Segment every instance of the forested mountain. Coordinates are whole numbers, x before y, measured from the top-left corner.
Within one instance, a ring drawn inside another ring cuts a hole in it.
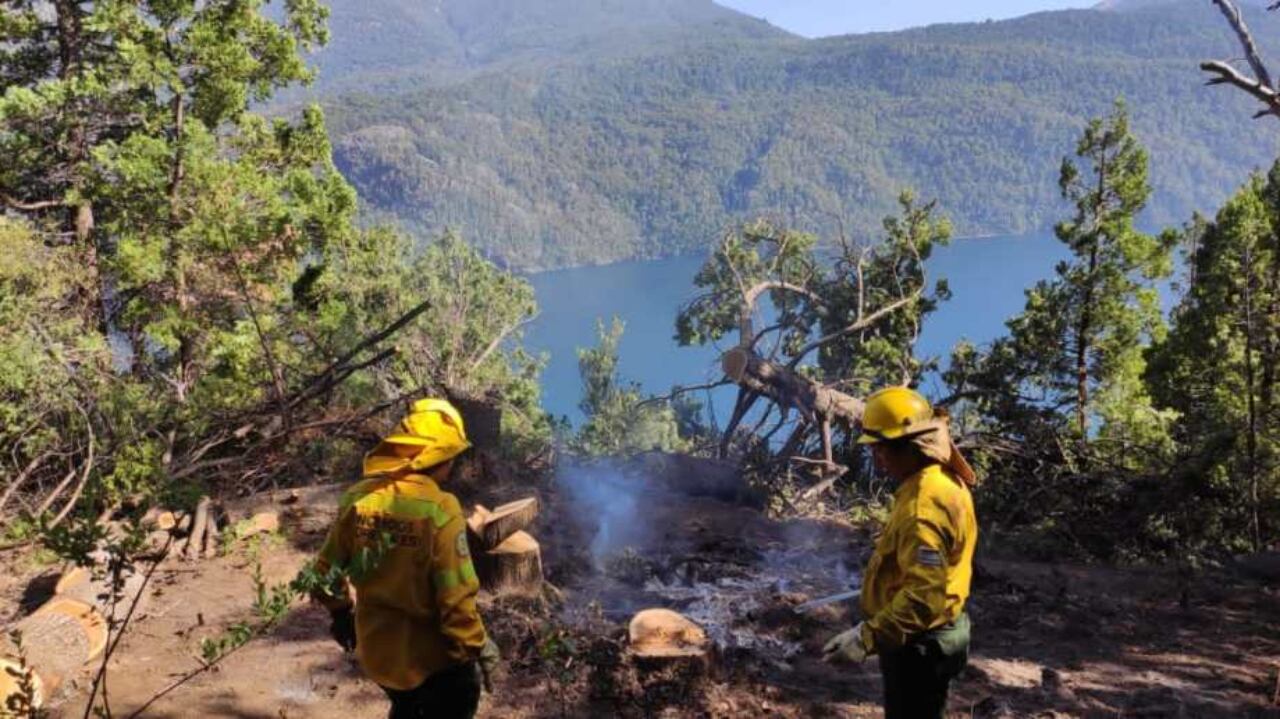
[[[947,25],[897,32],[804,41],[703,3],[619,3],[616,18],[605,0],[572,0],[578,11],[560,15],[568,0],[485,0],[491,10],[464,17],[459,1],[442,5],[458,55],[479,64],[430,88],[333,96],[326,102],[340,168],[359,189],[370,217],[395,220],[422,236],[453,226],[491,256],[525,269],[652,256],[703,249],[734,219],[765,214],[802,228],[860,233],[876,226],[904,186],[939,199],[961,234],[1022,232],[1046,228],[1063,214],[1056,185],[1057,160],[1069,152],[1083,119],[1105,112],[1119,95],[1128,99],[1137,134],[1151,152],[1154,193],[1146,223],[1182,223],[1193,209],[1212,209],[1252,170],[1272,162],[1280,135],[1248,120],[1254,109],[1240,93],[1204,87],[1197,61],[1238,56],[1233,37],[1209,2],[1171,2],[1119,12],[1088,10],[1041,13],[1010,21]],[[1280,46],[1280,18],[1250,11],[1250,22],[1266,46]],[[332,25],[338,49],[358,28],[342,21],[357,4],[340,1]],[[629,12],[655,20],[645,31],[620,29]],[[649,39],[642,49],[629,42],[639,34]],[[532,47],[544,61],[526,62]]]
[[[449,84],[485,71],[544,64],[566,59],[615,57],[651,52],[655,40],[667,48],[678,42],[701,43],[707,40],[756,40],[789,37],[784,31],[706,0],[336,0],[330,2],[332,41],[310,58],[319,70],[317,88],[323,92],[354,88],[392,92],[427,85]]]

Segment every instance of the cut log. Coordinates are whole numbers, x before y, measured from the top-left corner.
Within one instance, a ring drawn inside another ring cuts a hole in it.
[[[259,534],[271,534],[279,531],[280,527],[279,513],[273,511],[257,513],[248,519],[235,525],[235,534],[240,537],[247,537]]]
[[[19,651],[10,638],[10,633],[16,630],[21,636],[22,648],[42,702],[53,696],[59,686],[78,673],[85,664],[100,656],[105,650],[110,637],[110,626],[122,623],[132,608],[144,609],[148,595],[144,593],[145,576],[134,567],[128,567],[121,571],[119,584],[113,584],[109,571],[78,567],[65,572],[55,585],[55,595],[32,614],[0,630],[0,716],[8,716],[1,708],[22,702]],[[105,552],[99,551],[91,555],[101,566],[106,560]]]
[[[206,496],[200,499],[196,508],[194,521],[189,539],[184,551],[184,558],[190,561],[200,558],[203,553],[203,546],[206,534],[212,500]]]
[[[157,508],[152,508],[145,513],[140,522],[143,527],[148,529],[169,531],[175,529],[178,523],[178,519],[174,512]]]
[[[206,525],[206,529],[203,547],[203,558],[214,558],[217,556],[219,540],[218,524],[213,510],[211,508]]]
[[[106,646],[108,631],[105,620],[92,605],[64,597],[56,597],[33,614],[7,628],[0,652],[4,657],[0,662],[10,667],[17,667],[18,650],[8,638],[9,632],[16,631],[20,634],[27,665],[35,676],[40,696],[36,705],[53,695],[61,684],[74,675],[88,662],[99,656]],[[7,681],[0,682],[0,700],[7,704],[13,695],[7,692],[20,693],[17,677],[10,675]]]
[[[110,575],[95,576],[88,568],[78,567],[64,574],[56,584],[54,599],[68,599],[95,607],[100,614],[118,622],[123,620],[131,603],[141,590],[144,578],[141,573],[132,568],[126,568],[122,573],[119,586],[114,588]]]
[[[70,596],[92,581],[92,575],[89,569],[85,567],[74,567],[63,573],[59,578],[55,585],[54,595]]]
[[[515,533],[526,530],[532,523],[538,514],[539,506],[536,498],[527,498],[499,506],[485,517],[478,532],[482,541],[482,546],[487,549],[495,549]]]
[[[487,508],[482,505],[476,504],[473,513],[467,517],[467,532],[469,545],[473,553],[479,553],[486,550],[482,536],[482,530],[484,522],[491,513]]]
[[[482,552],[476,556],[476,565],[482,586],[492,591],[539,591],[543,578],[539,544],[533,537],[522,531],[518,531],[492,550]]]
[[[708,662],[711,646],[705,631],[695,623],[677,612],[667,609],[657,608],[638,612],[629,623],[629,644],[633,657],[644,663],[659,665],[686,663],[705,666]]]

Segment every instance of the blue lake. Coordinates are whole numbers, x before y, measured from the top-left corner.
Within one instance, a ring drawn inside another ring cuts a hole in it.
[[[581,389],[576,350],[596,344],[596,322],[618,316],[627,323],[620,348],[620,372],[624,379],[639,383],[646,393],[664,394],[674,385],[692,385],[719,379],[718,357],[725,347],[679,347],[674,339],[674,320],[681,306],[697,295],[692,281],[705,258],[686,257],[545,272],[531,275],[541,313],[527,331],[525,341],[530,350],[547,354],[550,360],[543,374],[543,404],[550,413],[578,422]],[[1023,309],[1024,289],[1051,275],[1055,264],[1066,257],[1066,248],[1047,234],[957,240],[935,252],[929,263],[930,280],[947,279],[954,297],[941,305],[925,326],[918,349],[921,354],[946,356],[955,343],[963,338],[982,345],[1003,333],[1005,320]],[[732,400],[733,388],[718,389],[717,407]],[[737,335],[725,339],[732,344]]]

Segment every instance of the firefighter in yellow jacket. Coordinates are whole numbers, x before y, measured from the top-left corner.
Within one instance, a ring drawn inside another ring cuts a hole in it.
[[[857,663],[878,654],[884,681],[885,719],[923,719],[944,716],[949,685],[967,663],[970,627],[965,605],[969,594],[977,526],[970,488],[976,480],[973,472],[951,440],[945,416],[936,416],[926,399],[906,387],[892,387],[873,394],[866,403],[859,442],[870,447],[877,468],[898,483],[890,517],[865,571],[861,597],[862,623],[830,640],[823,649],[827,659]]]
[[[338,519],[331,529],[315,566],[319,572],[336,578],[334,585],[315,595],[331,612],[333,637],[348,651],[354,649],[365,674],[382,687],[392,702],[391,719],[472,717],[477,709],[482,681],[487,689],[498,661],[497,646],[488,638],[475,604],[479,585],[469,551],[462,510],[456,497],[439,488],[448,478],[456,458],[470,447],[460,413],[447,401],[427,398],[413,404],[409,416],[364,459],[364,478],[348,490],[341,500]],[[354,585],[354,604],[348,585]]]

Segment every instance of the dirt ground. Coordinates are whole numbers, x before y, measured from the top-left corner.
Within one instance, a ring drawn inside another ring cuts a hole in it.
[[[791,608],[800,601],[840,590],[867,555],[870,538],[846,525],[803,521],[775,522],[750,509],[706,498],[695,499],[647,492],[642,515],[631,519],[657,528],[640,549],[593,557],[599,526],[556,531],[554,524],[565,513],[553,496],[534,531],[543,537],[548,575],[564,593],[553,599],[482,596],[486,619],[507,663],[494,695],[484,697],[480,717],[879,717],[879,673],[873,661],[858,667],[831,667],[815,658],[824,640],[852,623],[851,607],[835,606],[799,616]],[[1188,586],[1165,571],[1046,565],[981,557],[970,608],[975,630],[971,664],[952,689],[953,717],[1280,717],[1280,589],[1227,574],[1199,577]],[[108,666],[107,694],[114,717],[125,717],[180,676],[199,666],[199,641],[251,616],[252,574],[258,564],[268,581],[287,581],[308,558],[319,540],[315,532],[297,532],[239,543],[219,558],[191,564],[170,560],[157,571],[145,611],[137,617]],[[143,716],[356,719],[386,716],[385,698],[327,636],[327,616],[314,606],[298,605],[279,627],[154,703]],[[720,648],[709,671],[692,665],[654,671],[635,666],[625,651],[625,623],[635,608],[669,605],[704,623]],[[9,620],[31,609],[48,590],[58,571],[34,565],[30,556],[9,557],[0,584]],[[52,717],[80,717],[91,673],[87,670],[60,695]]]

